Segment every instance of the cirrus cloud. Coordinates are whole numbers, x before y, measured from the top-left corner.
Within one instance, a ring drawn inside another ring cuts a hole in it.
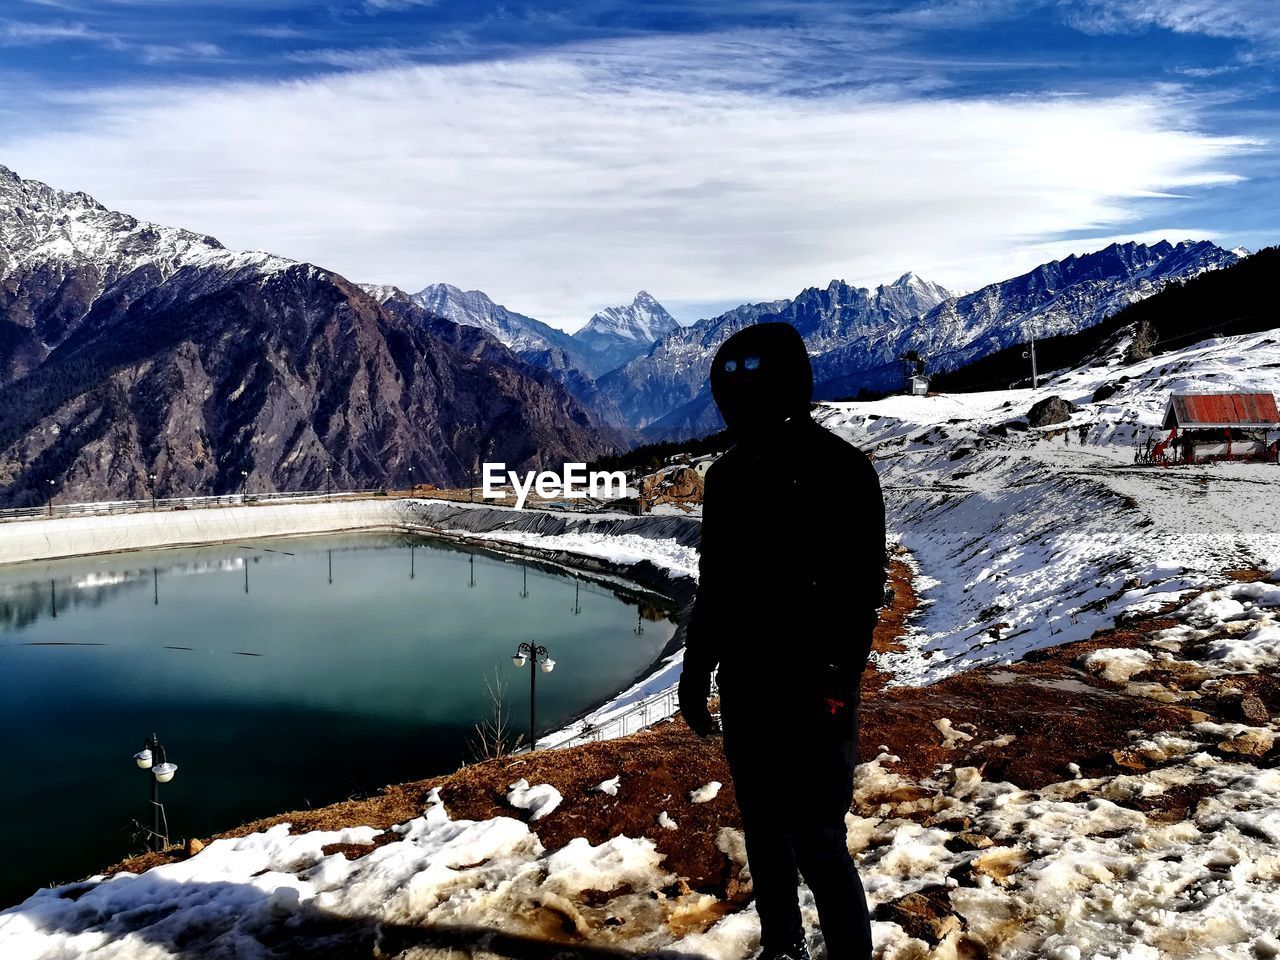
[[[80,122],[59,132],[31,134],[6,146],[3,160],[21,174],[93,193],[111,206],[151,219],[211,233],[233,247],[259,248],[318,263],[360,281],[392,282],[412,290],[437,280],[483,289],[516,310],[572,328],[602,306],[629,300],[637,289],[692,304],[775,298],[834,277],[875,284],[910,268],[950,286],[971,288],[1039,263],[1047,247],[1090,250],[1089,235],[1112,236],[1149,215],[1164,197],[1233,184],[1232,157],[1253,145],[1248,138],[1201,133],[1188,103],[1174,91],[1156,89],[1120,96],[1058,94],[943,99],[905,88],[838,90],[808,97],[742,82],[742,60],[721,64],[702,47],[683,50],[633,40],[619,45],[482,63],[391,67],[280,82],[138,86],[77,97]],[[1169,238],[1212,232],[1183,222]],[[700,82],[667,83],[674,73]]]

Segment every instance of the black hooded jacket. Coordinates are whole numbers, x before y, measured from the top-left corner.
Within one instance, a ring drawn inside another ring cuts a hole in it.
[[[740,688],[856,694],[884,590],[886,558],[884,508],[878,477],[865,453],[811,420],[812,372],[804,341],[792,326],[779,322],[753,325],[731,336],[716,353],[710,377],[713,396],[736,444],[710,466],[705,481],[698,589],[686,626],[685,672],[708,677],[718,662],[721,691]]]

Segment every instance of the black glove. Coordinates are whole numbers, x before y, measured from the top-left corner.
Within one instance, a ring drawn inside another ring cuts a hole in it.
[[[682,671],[678,688],[678,696],[680,711],[690,729],[699,737],[705,737],[712,733],[715,728],[713,719],[708,708],[708,700],[710,693],[710,673],[693,667],[686,662]]]

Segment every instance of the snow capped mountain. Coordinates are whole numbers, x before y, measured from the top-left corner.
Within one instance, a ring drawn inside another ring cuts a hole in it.
[[[1024,274],[945,301],[880,346],[853,343],[823,358],[815,366],[815,377],[822,382],[821,397],[848,395],[864,385],[880,390],[898,382],[895,359],[904,350],[917,349],[933,370],[950,370],[1017,342],[1082,330],[1157,292],[1170,282],[1187,280],[1203,272],[1228,266],[1240,260],[1235,254],[1206,241],[1161,242],[1154,244],[1114,243],[1097,252],[1046,263]],[[875,372],[876,360],[892,369]]]
[[[25,180],[0,164],[0,208],[7,214],[0,221],[0,277],[13,277],[37,265],[43,267],[53,262],[98,268],[107,283],[144,264],[155,264],[165,276],[197,254],[225,250],[216,239],[185,230],[152,224],[105,208],[86,193],[59,191],[40,182]]]
[[[466,291],[447,283],[430,284],[414,295],[413,299],[431,313],[459,324],[478,327],[485,330],[520,355],[554,346],[576,352],[574,341],[567,333],[496,303],[484,292],[477,290]]]
[[[416,478],[439,483],[460,482],[481,452],[513,463],[587,459],[618,445],[618,438],[550,376],[471,339],[410,323],[331,270],[259,252],[234,252],[197,233],[149,224],[106,209],[85,194],[62,192],[2,170],[0,174],[0,502],[31,503],[47,495],[51,478],[61,495],[79,499],[143,496],[150,472],[170,494],[222,492],[248,482],[256,490],[317,488],[331,469],[333,480],[354,486],[403,482],[412,466]]]
[[[611,307],[597,313],[580,329],[572,335],[593,358],[600,369],[611,370],[646,352],[657,340],[679,328],[678,323],[648,292],[641,290],[630,305]]]
[[[602,378],[601,386],[615,397],[634,425],[645,426],[673,414],[683,419],[672,435],[682,435],[687,428],[697,432],[704,418],[694,415],[691,421],[683,408],[694,401],[700,409],[711,403],[707,374],[714,351],[733,333],[753,323],[779,319],[794,325],[804,338],[814,357],[854,342],[864,343],[881,340],[948,297],[946,289],[908,272],[893,283],[870,290],[834,280],[824,289],[810,287],[793,299],[740,306],[721,315],[675,331],[660,341],[650,352]],[[715,419],[706,422],[716,430]]]
[[[878,286],[875,293],[880,302],[893,305],[895,312],[905,315],[921,315],[954,295],[941,285],[922,278],[909,270],[891,284]]]
[[[648,292],[641,290],[629,305],[608,308],[595,314],[586,325],[573,335],[579,339],[607,336],[617,336],[640,343],[650,344],[680,326],[671,315]]]
[[[780,319],[797,327],[809,346],[815,373],[815,399],[855,395],[861,390],[890,390],[901,382],[898,358],[904,350],[918,350],[932,370],[950,370],[1029,337],[1076,331],[1094,324],[1169,284],[1238,262],[1238,256],[1207,241],[1155,244],[1117,243],[1095,252],[1044,264],[1027,273],[958,297],[908,271],[894,283],[871,290],[833,281],[826,289],[812,288],[747,320],[733,312],[668,336],[647,356],[608,376],[607,388],[624,404],[623,410],[654,439],[678,438],[714,431],[722,425],[710,396],[706,375],[715,348],[745,323]],[[664,365],[650,360],[661,357],[675,361]],[[640,384],[661,377],[662,384]]]
[[[425,305],[420,295],[410,295],[394,285],[360,284],[361,288],[394,315],[439,337],[468,355],[515,368],[537,378],[551,377],[603,423],[610,426],[609,436],[622,444],[634,438],[615,402],[597,387],[595,379],[583,369],[581,356],[576,351],[572,356],[560,346],[542,343],[527,336],[517,341],[527,344],[522,351],[510,346],[492,331],[495,324],[503,324],[510,330],[511,317],[522,317],[495,304],[480,291],[463,292],[454,287],[434,298],[424,298],[450,310],[454,317],[467,316],[463,311],[469,294],[475,295],[471,302],[479,308],[473,317],[480,320],[486,310],[495,323],[465,323],[440,315]]]

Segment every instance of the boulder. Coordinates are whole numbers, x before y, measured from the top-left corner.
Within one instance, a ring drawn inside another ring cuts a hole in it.
[[[923,940],[931,946],[935,946],[952,932],[961,929],[961,921],[952,909],[946,892],[936,888],[925,892],[913,892],[882,904],[875,911],[875,919],[896,923],[909,936]]]
[[[1055,395],[1046,398],[1033,405],[1027,415],[1029,426],[1037,428],[1068,422],[1073,414],[1080,409],[1076,404]]]
[[[1109,381],[1098,387],[1091,396],[1091,403],[1098,403],[1106,400],[1118,393],[1121,388],[1119,383],[1113,381]]]

